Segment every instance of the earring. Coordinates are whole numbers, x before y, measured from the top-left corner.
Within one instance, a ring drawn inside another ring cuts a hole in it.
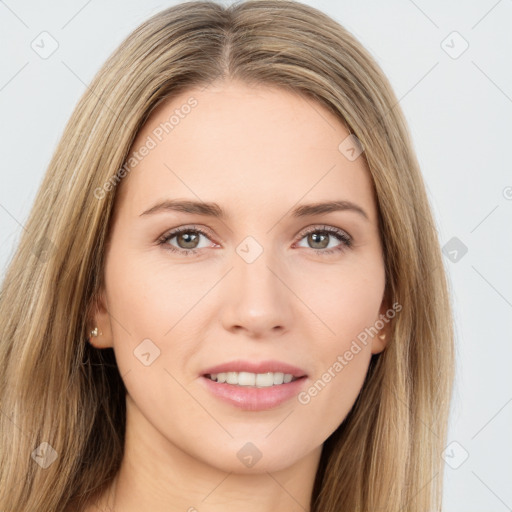
[[[96,326],[90,333],[90,337],[97,337],[97,336],[102,334],[100,331],[98,334],[98,327]]]
[[[381,340],[384,340],[386,336],[386,334],[382,334],[378,336]]]

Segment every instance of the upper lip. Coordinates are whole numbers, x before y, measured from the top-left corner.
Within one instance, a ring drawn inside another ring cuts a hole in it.
[[[260,374],[271,372],[274,373],[280,372],[286,374],[291,374],[292,376],[297,378],[306,376],[306,372],[299,368],[290,364],[274,360],[256,361],[236,360],[224,363],[208,368],[202,372],[202,375],[207,375],[230,372],[246,372]]]

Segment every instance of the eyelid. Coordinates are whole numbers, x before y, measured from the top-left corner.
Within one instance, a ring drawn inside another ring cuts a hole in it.
[[[352,241],[352,237],[346,230],[327,224],[314,224],[303,229],[295,236],[301,236],[301,238],[311,232],[320,231],[324,231],[332,233],[344,234],[349,239]]]
[[[163,239],[172,234],[175,235],[188,230],[193,231],[197,231],[211,239],[212,238],[218,238],[223,244],[223,240],[219,237],[214,236],[209,228],[199,225],[192,224],[190,225],[185,225],[172,228],[168,230],[158,237],[158,240]],[[300,236],[299,240],[311,232],[323,230],[330,232],[339,233],[339,232],[343,233],[352,241],[352,237],[346,230],[333,226],[325,224],[313,224],[301,229],[293,238],[296,239]]]
[[[344,230],[334,226],[322,224],[316,224],[307,227],[296,236],[296,241],[294,244],[299,242],[309,234],[317,232],[324,232],[337,239],[340,243],[340,245],[333,248],[325,249],[320,249],[308,248],[311,250],[319,254],[327,256],[337,252],[343,252],[348,249],[352,248],[354,242],[352,236]]]
[[[217,238],[212,234],[210,229],[203,226],[197,225],[183,225],[175,228],[171,228],[158,237],[157,243],[162,243],[171,239],[183,232],[195,231],[209,239],[213,243],[218,244],[215,239]]]
[[[197,231],[209,236],[215,238],[215,237],[211,229],[201,225],[191,224],[184,224],[186,225],[181,225],[174,228],[171,228],[165,231],[159,238],[161,238],[171,234],[175,234],[184,231]]]

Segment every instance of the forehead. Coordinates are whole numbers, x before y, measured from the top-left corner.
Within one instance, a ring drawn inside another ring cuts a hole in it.
[[[129,160],[130,172],[121,184],[123,209],[130,215],[138,215],[157,200],[176,197],[218,202],[230,215],[231,211],[250,215],[258,215],[264,210],[283,211],[298,203],[331,200],[348,200],[363,205],[373,223],[377,221],[371,179],[363,155],[351,162],[338,147],[350,134],[341,122],[325,107],[309,98],[278,88],[247,85],[236,81],[187,90],[158,106],[138,133],[130,152],[138,158]]]

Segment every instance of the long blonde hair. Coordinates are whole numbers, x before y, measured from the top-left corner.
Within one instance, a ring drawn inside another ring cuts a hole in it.
[[[78,511],[91,495],[111,482],[122,462],[125,427],[125,388],[111,349],[97,350],[87,342],[86,319],[103,279],[104,252],[117,186],[100,198],[94,193],[121,170],[136,134],[157,105],[188,88],[225,79],[278,87],[304,95],[328,108],[362,144],[376,194],[385,265],[387,296],[403,307],[392,323],[391,339],[383,353],[373,356],[363,388],[347,418],[324,444],[311,503],[311,512],[360,511],[392,511],[423,512],[441,509],[444,447],[451,397],[454,357],[451,304],[437,232],[404,117],[388,81],[371,56],[348,31],[321,11],[293,0],[252,0],[227,7],[208,1],[193,1],[173,6],[153,16],[130,34],[99,71],[74,110],[48,168],[18,246],[6,272],[0,298],[0,509],[21,512],[62,510],[74,501]],[[48,465],[36,463],[41,452],[55,461]]]

